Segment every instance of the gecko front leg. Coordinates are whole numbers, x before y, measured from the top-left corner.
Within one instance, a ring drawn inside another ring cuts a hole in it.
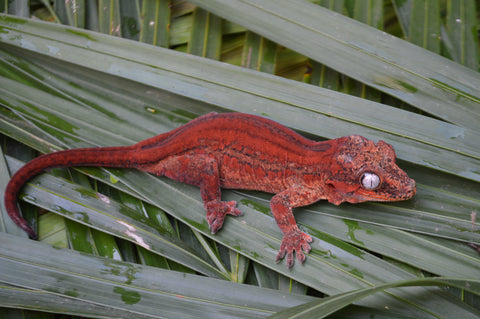
[[[219,231],[223,225],[226,214],[237,216],[243,215],[236,207],[236,202],[232,201],[226,202],[221,200],[219,172],[218,164],[215,158],[205,155],[182,155],[180,156],[172,156],[153,164],[145,164],[139,165],[139,169],[161,176],[165,176],[171,179],[200,187],[202,199],[207,212],[206,217],[211,232],[215,233]]]
[[[276,221],[284,236],[276,259],[277,263],[286,256],[286,264],[289,269],[294,265],[294,251],[298,260],[301,264],[306,259],[304,252],[308,254],[311,249],[309,244],[312,240],[311,236],[301,231],[298,227],[292,212],[293,207],[305,206],[315,202],[322,198],[321,194],[317,190],[298,185],[296,185],[279,193],[273,197],[270,203],[271,209]]]

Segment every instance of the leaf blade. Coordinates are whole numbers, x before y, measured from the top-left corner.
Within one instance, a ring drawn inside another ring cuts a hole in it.
[[[101,306],[109,306],[129,313],[146,315],[151,317],[178,316],[178,312],[181,308],[186,318],[208,318],[223,314],[249,317],[264,316],[271,313],[279,307],[284,307],[288,304],[294,305],[313,298],[304,296],[286,295],[275,291],[208,278],[165,270],[102,258],[62,249],[57,249],[45,244],[0,233],[0,263],[3,270],[0,276],[0,282],[9,283],[13,281],[15,285],[30,289],[38,289],[52,293],[58,296],[71,297]],[[265,298],[260,299],[255,296],[261,293]],[[158,314],[158,308],[162,308],[162,316]],[[236,293],[232,297],[231,290],[235,289]],[[207,288],[210,293],[204,293]],[[16,246],[20,249],[11,249]],[[53,256],[45,259],[44,256]]]
[[[223,2],[215,0],[200,1],[193,2],[208,10],[246,27],[280,44],[297,49],[301,53],[313,59],[381,91],[396,97],[414,106],[460,126],[476,130],[480,119],[478,110],[480,98],[479,86],[480,80],[477,74],[448,60],[415,47],[411,44],[374,30],[364,25],[348,19],[305,1],[260,1],[256,0]],[[462,103],[456,103],[457,96],[462,96]],[[459,72],[454,75],[450,72],[452,68]],[[332,29],[328,26],[339,26]]]

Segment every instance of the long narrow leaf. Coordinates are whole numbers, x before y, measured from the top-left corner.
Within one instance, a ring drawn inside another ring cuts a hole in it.
[[[419,2],[413,0],[410,15],[408,38],[410,42],[436,53],[440,53],[440,6],[438,1],[427,0]]]
[[[480,93],[480,78],[478,74],[453,62],[415,46],[409,43],[308,2],[299,0],[235,0],[229,1],[207,0],[192,0],[198,5],[227,19],[244,26],[271,40],[292,48],[313,59],[377,89],[448,121],[467,128],[478,130]]]
[[[20,288],[19,287],[0,283],[0,306],[5,307],[29,310],[27,309],[52,313],[74,315],[90,318],[113,318],[111,319],[122,318],[127,312],[130,319],[159,318],[155,315],[134,313],[124,309],[118,309],[109,305],[99,305],[95,303],[73,298],[74,297],[66,295],[62,296],[51,292]],[[6,311],[2,309],[2,315],[6,315]],[[64,306],[68,303],[68,307]]]
[[[141,26],[139,38],[141,42],[148,43],[159,46],[168,47],[170,39],[171,11],[171,5],[169,0],[161,0],[157,1],[142,1],[142,9],[140,22]]]
[[[0,232],[0,282],[14,285],[20,287],[44,291],[58,296],[76,299],[95,306],[124,310],[124,317],[129,314],[159,317],[175,317],[182,313],[181,318],[218,318],[226,316],[250,318],[264,317],[285,307],[297,305],[306,301],[312,301],[311,297],[284,294],[279,292],[220,280],[117,261],[88,255],[72,251],[55,248],[48,245],[6,234]],[[5,306],[12,305],[12,300],[1,298],[0,305]],[[256,298],[259,294],[264,297],[260,299]]]
[[[468,67],[474,70],[478,70],[479,55],[478,42],[475,32],[471,32],[476,29],[476,5],[474,1],[463,0],[461,1],[451,1],[447,2],[447,23],[448,35],[446,34],[450,39],[452,45],[450,51],[453,59],[459,63]]]
[[[452,286],[467,290],[475,294],[480,295],[480,280],[459,278],[427,278],[408,281],[390,283],[388,284],[347,293],[319,301],[315,301],[288,309],[271,316],[269,318],[274,319],[287,318],[291,319],[312,318],[323,318],[344,307],[373,294],[394,287],[425,286]]]

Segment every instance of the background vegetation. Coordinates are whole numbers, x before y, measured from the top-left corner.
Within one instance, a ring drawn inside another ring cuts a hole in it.
[[[210,111],[237,111],[267,116],[318,140],[354,134],[388,142],[396,148],[400,166],[417,181],[418,193],[411,201],[390,204],[372,203],[335,206],[322,202],[295,211],[298,222],[315,239],[306,262],[290,270],[274,261],[282,237],[269,211],[270,195],[257,192],[224,191],[223,198],[237,201],[245,216],[228,219],[219,234],[209,234],[198,188],[127,169],[56,169],[29,182],[21,195],[22,214],[39,230],[40,242],[31,241],[12,223],[1,205],[0,238],[0,311],[4,317],[51,317],[58,315],[103,318],[171,317],[176,318],[276,317],[403,318],[479,318],[480,256],[468,243],[480,244],[480,229],[476,221],[480,205],[480,78],[478,74],[478,3],[474,1],[346,1],[265,0],[119,1],[0,1],[0,113],[0,131],[3,135],[0,174],[1,195],[12,173],[38,154],[74,147],[127,145],[172,129]]]

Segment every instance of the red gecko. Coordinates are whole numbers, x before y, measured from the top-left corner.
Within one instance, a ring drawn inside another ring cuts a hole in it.
[[[64,150],[41,156],[29,162],[12,177],[5,192],[5,205],[12,220],[32,237],[36,237],[35,232],[21,216],[17,207],[16,198],[24,183],[45,169],[56,167],[83,166],[124,167],[134,168],[182,182],[199,186],[206,211],[206,217],[212,233],[219,231],[227,214],[237,216],[241,215],[234,201],[226,202],[221,200],[220,188],[257,190],[275,194],[270,203],[274,217],[283,234],[283,239],[277,257],[277,262],[285,257],[288,269],[294,265],[294,253],[301,264],[310,250],[311,236],[301,231],[296,224],[292,211],[296,207],[308,205],[324,198],[336,205],[345,202],[355,203],[367,201],[395,201],[410,199],[416,192],[415,182],[395,164],[395,152],[390,145],[382,141],[375,143],[363,137],[356,135],[320,142],[312,141],[273,121],[258,116],[235,113],[218,114],[211,113],[194,120],[174,130],[143,141],[131,146]]]

